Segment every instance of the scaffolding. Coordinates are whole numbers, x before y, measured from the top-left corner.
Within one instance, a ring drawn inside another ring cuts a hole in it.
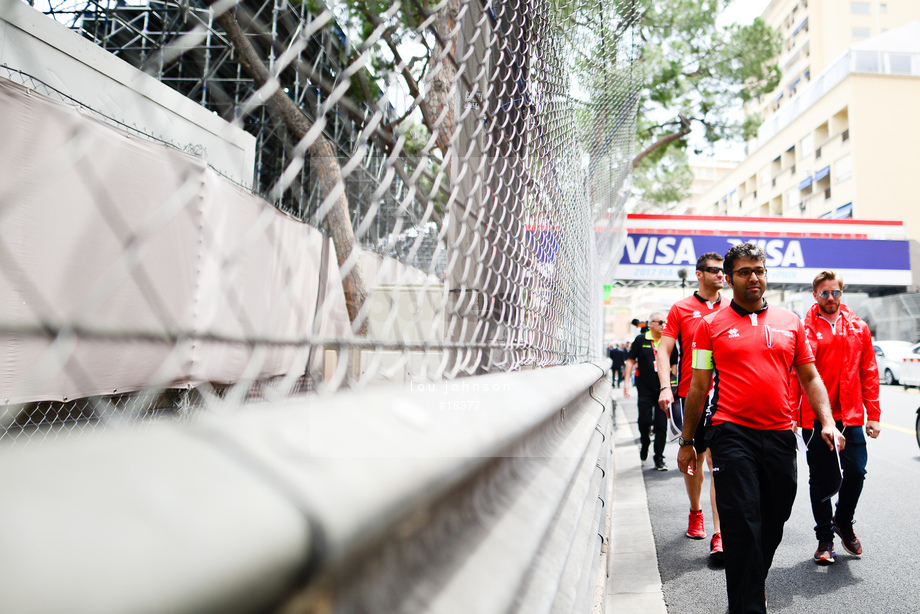
[[[201,0],[147,0],[138,4],[127,4],[122,0],[53,0],[43,12],[128,63],[150,75],[228,121],[236,123],[257,138],[254,191],[282,211],[301,221],[311,222],[321,202],[308,158],[291,182],[289,166],[298,156],[294,151],[296,141],[278,116],[264,105],[246,105],[256,91],[251,77],[244,72],[224,32],[215,26],[212,11]],[[328,115],[327,135],[341,160],[351,159],[362,142],[368,148],[362,164],[344,180],[353,220],[363,220],[370,214],[375,221],[362,237],[363,248],[402,260],[420,234],[425,238],[412,263],[424,270],[442,271],[444,262],[431,263],[437,243],[437,227],[433,224],[419,225],[423,212],[399,206],[406,196],[407,186],[397,176],[382,197],[372,198],[384,175],[386,154],[360,138],[360,127],[350,118],[337,111]],[[303,2],[295,5],[285,0],[242,0],[236,9],[252,25],[247,36],[260,40],[268,51],[266,63],[271,71],[282,50],[288,48],[314,17]],[[301,55],[311,59],[313,73],[333,81],[347,63],[352,50],[346,32],[335,23],[313,33]],[[277,75],[281,86],[311,121],[315,121],[325,97],[320,88],[304,79],[300,71],[290,68]],[[195,40],[179,55],[165,51],[184,35]],[[387,102],[384,122],[395,117],[393,106]],[[289,184],[281,190],[281,179],[287,170]],[[368,117],[374,112],[369,107],[361,110]]]

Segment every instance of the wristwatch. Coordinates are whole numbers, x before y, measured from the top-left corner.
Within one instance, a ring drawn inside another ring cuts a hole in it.
[[[694,445],[694,441],[692,438],[688,440],[683,438],[682,436],[679,436],[678,441],[679,447],[682,447],[690,445]]]

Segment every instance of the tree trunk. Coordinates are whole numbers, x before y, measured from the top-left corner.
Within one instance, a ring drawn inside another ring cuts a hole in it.
[[[427,79],[429,86],[426,96],[434,120],[430,126],[438,132],[436,143],[446,159],[449,143],[454,131],[454,109],[452,88],[455,82],[456,70],[454,62],[457,56],[456,50],[457,24],[456,19],[459,13],[459,0],[450,0],[438,11],[435,23],[437,37],[433,53],[434,64],[429,71]]]
[[[367,290],[362,267],[356,257],[348,270],[343,269],[357,248],[340,166],[332,146],[321,132],[307,151],[320,187],[320,194],[327,196],[337,190],[339,194],[323,221],[326,232],[331,236],[336,252],[338,264],[343,276],[342,282],[349,317],[359,336],[366,336],[366,320],[359,321],[359,313],[367,297]],[[216,17],[224,29],[237,54],[240,63],[259,89],[272,78],[271,74],[245,35],[236,19],[229,10]],[[268,98],[268,104],[279,116],[299,142],[311,127],[309,120],[289,97],[279,88]]]

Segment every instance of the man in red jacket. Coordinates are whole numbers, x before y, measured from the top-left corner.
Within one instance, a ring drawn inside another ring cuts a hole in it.
[[[806,336],[815,355],[815,364],[827,390],[836,427],[845,435],[845,448],[840,451],[840,466],[844,470],[837,501],[836,514],[832,513],[831,493],[840,475],[835,455],[820,438],[820,428],[806,398],[802,398],[799,421],[803,436],[808,446],[807,458],[810,474],[809,487],[818,546],[813,558],[817,564],[828,565],[834,562],[833,536],[835,532],[839,535],[844,549],[852,555],[862,555],[862,546],[853,529],[854,513],[863,487],[867,461],[866,441],[861,428],[865,423],[865,433],[875,439],[880,432],[879,380],[876,360],[868,326],[841,303],[844,284],[842,278],[832,271],[823,271],[813,280],[813,295],[817,303],[811,307],[805,319]]]

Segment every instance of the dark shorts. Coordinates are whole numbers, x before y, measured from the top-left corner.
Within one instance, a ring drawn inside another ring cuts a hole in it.
[[[705,452],[708,447],[706,440],[706,435],[710,419],[708,414],[705,409],[697,425],[694,435],[694,448],[698,454]],[[671,420],[678,433],[682,432],[683,428],[683,414],[686,401],[686,397],[675,397],[676,401],[671,405]]]

